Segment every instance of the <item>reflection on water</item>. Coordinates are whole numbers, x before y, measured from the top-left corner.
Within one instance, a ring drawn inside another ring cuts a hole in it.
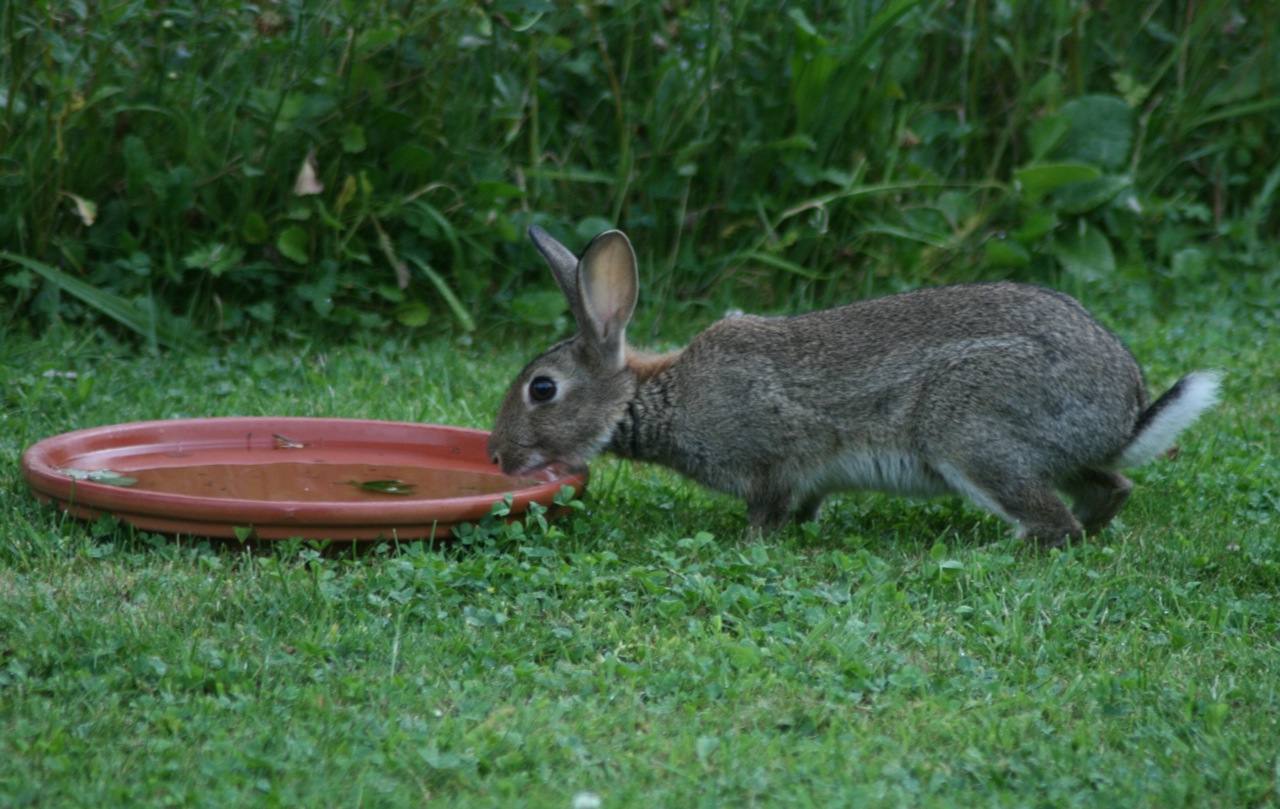
[[[305,462],[282,462],[254,464],[217,464],[131,469],[128,473],[138,481],[130,488],[191,496],[254,501],[300,501],[355,502],[410,500],[428,500],[502,493],[521,488],[529,482],[495,474],[440,468],[378,464]],[[396,495],[362,489],[360,484],[372,481],[395,479],[413,485],[412,494]]]

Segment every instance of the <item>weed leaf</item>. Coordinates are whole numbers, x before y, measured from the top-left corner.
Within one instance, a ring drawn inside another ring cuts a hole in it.
[[[405,496],[414,494],[418,484],[397,479],[381,479],[368,481],[347,481],[348,485],[354,486],[366,491],[384,494]]]
[[[132,486],[137,483],[137,479],[107,469],[93,470],[89,471],[70,468],[56,470],[62,474],[66,474],[74,479],[100,483],[107,485],[125,487]]]

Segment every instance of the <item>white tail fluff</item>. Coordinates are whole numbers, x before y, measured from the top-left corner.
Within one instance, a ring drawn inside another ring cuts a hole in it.
[[[1172,446],[1178,434],[1197,420],[1202,413],[1218,401],[1222,375],[1217,372],[1195,372],[1185,376],[1141,414],[1134,436],[1119,457],[1116,466],[1123,468],[1148,462],[1167,450]]]

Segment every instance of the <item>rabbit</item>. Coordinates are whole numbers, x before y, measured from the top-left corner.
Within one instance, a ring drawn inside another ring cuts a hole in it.
[[[710,488],[745,499],[751,538],[777,531],[790,522],[817,521],[823,498],[842,490],[875,490],[910,496],[959,494],[1015,526],[1017,536],[1042,548],[1059,547],[1106,528],[1130,496],[1133,484],[1117,470],[1154,459],[1219,398],[1220,373],[1191,372],[1150,403],[1142,374],[1128,348],[1070,296],[1038,286],[1004,281],[925,288],[788,317],[734,316],[713,323],[682,349],[663,354],[640,353],[627,346],[625,332],[637,300],[637,262],[629,239],[617,229],[598,234],[579,258],[539,227],[528,233],[549,264],[580,331],[533,359],[514,380],[498,412],[488,445],[489,457],[507,475],[526,475],[557,464],[580,468],[601,451],[669,467]]]

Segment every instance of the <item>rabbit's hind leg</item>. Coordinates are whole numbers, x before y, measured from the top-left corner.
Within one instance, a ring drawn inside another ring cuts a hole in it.
[[[1055,548],[1079,539],[1083,534],[1083,528],[1051,486],[1029,475],[1020,475],[997,463],[975,463],[964,468],[948,463],[936,464],[937,473],[956,491],[1015,526],[1019,538],[1024,539],[1043,549]]]
[[[1114,471],[1085,468],[1063,481],[1060,488],[1073,499],[1072,512],[1089,534],[1099,533],[1106,527],[1121,509],[1131,494],[1134,485],[1124,476]]]
[[[825,493],[818,493],[804,497],[799,503],[794,514],[795,524],[814,523],[819,521],[821,514]]]
[[[770,481],[752,485],[746,496],[748,523],[748,538],[751,539],[769,535],[780,531],[799,515],[795,509],[793,492]]]

